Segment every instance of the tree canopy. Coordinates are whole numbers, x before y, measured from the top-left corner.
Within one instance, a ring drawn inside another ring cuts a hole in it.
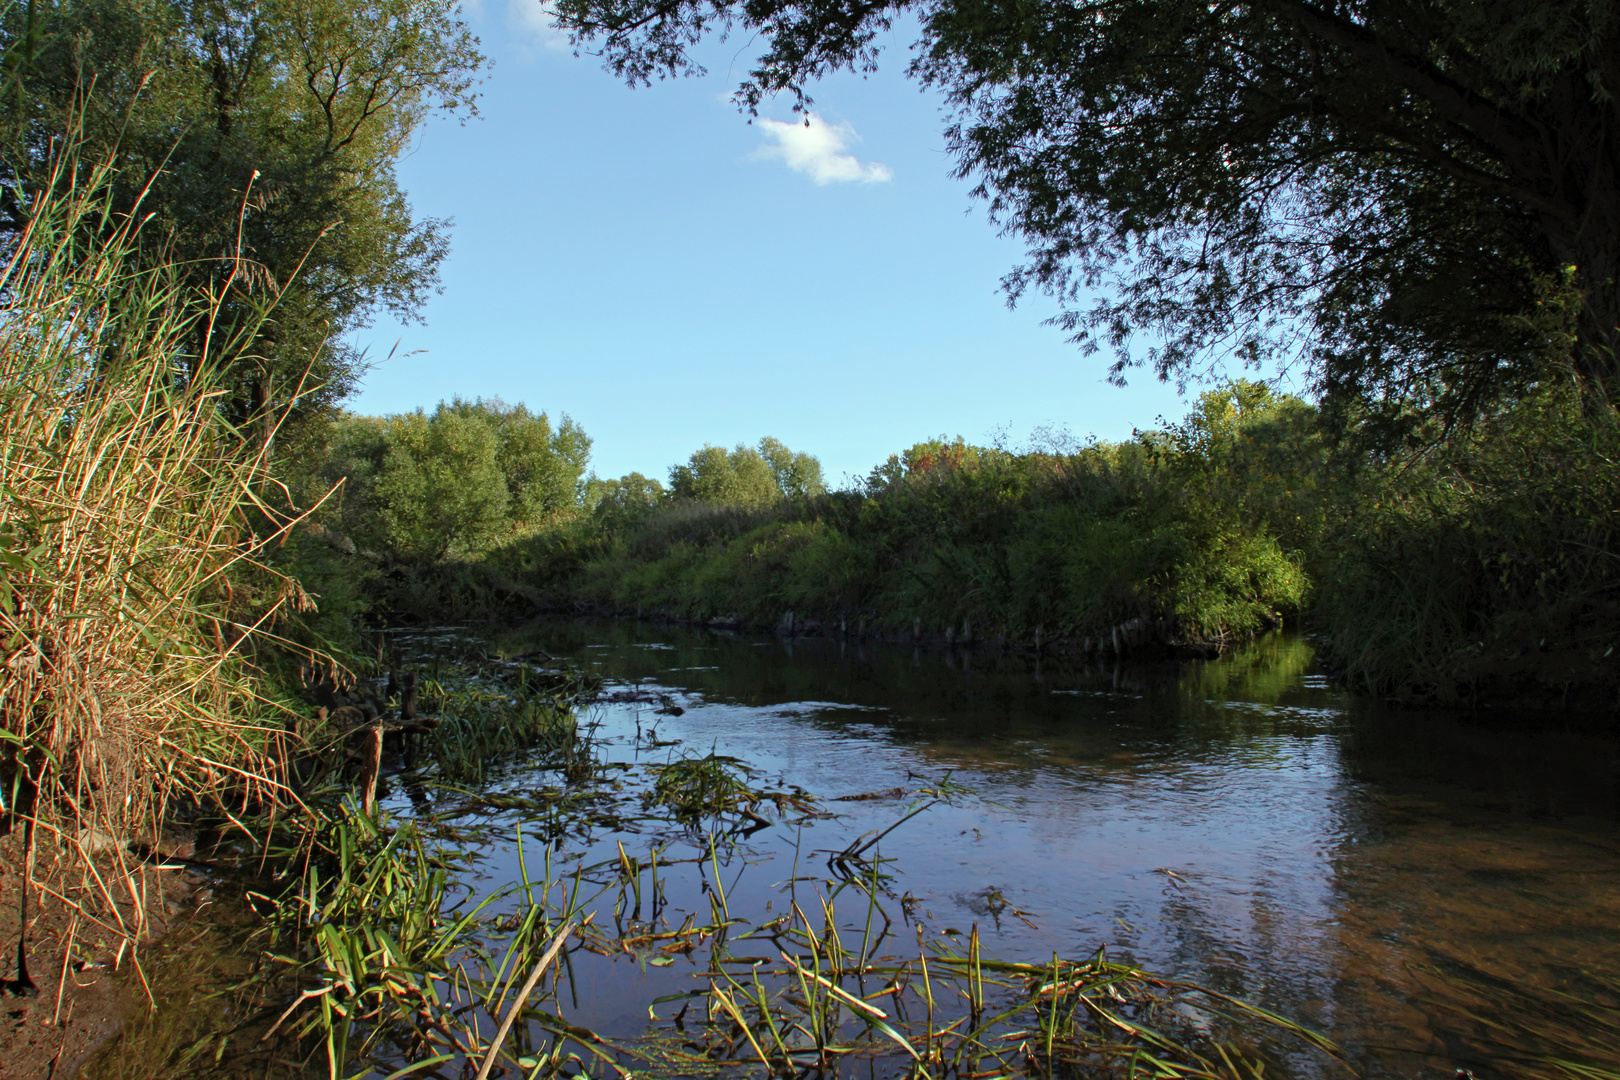
[[[689,50],[711,33],[740,29],[763,38],[765,49],[737,96],[749,108],[784,90],[803,108],[807,82],[833,69],[872,70],[882,33],[904,14],[923,28],[910,72],[944,91],[952,113],[946,135],[960,175],[977,180],[996,223],[1027,240],[1030,259],[1004,279],[1011,298],[1041,288],[1064,301],[1063,323],[1085,350],[1113,349],[1115,378],[1143,362],[1165,379],[1201,375],[1222,364],[1306,363],[1326,402],[1358,415],[1469,417],[1554,375],[1574,379],[1590,402],[1613,407],[1620,395],[1620,105],[1620,7],[1567,0],[1528,4],[1503,0],[1261,0],[1194,4],[1162,0],[558,0],[559,19],[580,46],[600,47],[609,68],[632,83],[698,70]]]
[[[617,530],[638,523],[665,503],[667,493],[661,482],[637,472],[631,472],[617,479],[603,479],[593,475],[584,482],[583,505],[592,515],[594,521],[610,530]]]
[[[27,218],[29,201],[48,180],[53,144],[65,137],[81,139],[90,155],[113,156],[119,170],[117,209],[154,215],[143,232],[155,248],[142,256],[179,265],[192,285],[227,297],[226,318],[273,298],[276,310],[258,342],[256,363],[237,374],[239,416],[264,415],[308,373],[324,390],[312,400],[332,402],[346,394],[362,361],[334,342],[381,309],[409,319],[436,287],[438,267],[448,250],[447,222],[415,215],[395,179],[394,164],[416,126],[432,111],[471,114],[475,76],[482,59],[452,0],[363,0],[357,5],[312,0],[39,0],[0,12],[0,48],[4,48],[5,98],[0,115],[0,228],[17,229]]]
[[[423,410],[387,416],[343,416],[330,426],[318,466],[302,482],[307,502],[342,482],[331,516],[335,524],[361,546],[405,560],[432,561],[469,555],[577,509],[592,440],[566,413],[554,427],[546,412],[533,413],[523,404],[509,405],[497,399],[455,400],[440,404],[431,414]]]
[[[687,500],[761,506],[787,498],[797,498],[820,494],[826,490],[819,461],[812,455],[792,451],[776,438],[766,436],[756,448],[740,444],[730,451],[722,447],[707,445],[692,454],[687,463],[670,468],[670,496]]]

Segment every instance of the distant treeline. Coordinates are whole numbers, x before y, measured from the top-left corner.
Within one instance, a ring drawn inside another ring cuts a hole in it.
[[[326,459],[308,475],[321,483],[348,476],[324,522],[370,556],[365,602],[395,617],[479,616],[512,605],[631,614],[758,629],[946,640],[1013,649],[1211,651],[1298,618],[1309,622],[1327,658],[1357,690],[1416,700],[1614,704],[1620,540],[1614,531],[1620,437],[1610,416],[1587,416],[1572,393],[1544,391],[1413,451],[1358,450],[1304,401],[1240,380],[1204,394],[1185,420],[1122,442],[1056,445],[1020,452],[940,438],[905,449],[847,490],[827,491],[817,460],[767,437],[755,447],[704,447],[670,470],[668,484],[634,473],[613,481],[586,474],[589,438],[566,417],[558,424],[498,402],[451,402],[431,414],[338,420]]]

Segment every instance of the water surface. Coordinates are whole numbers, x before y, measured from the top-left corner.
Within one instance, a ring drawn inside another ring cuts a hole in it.
[[[732,909],[763,913],[794,874],[826,873],[825,854],[898,819],[912,793],[947,776],[970,791],[913,819],[881,843],[890,891],[928,931],[980,929],[987,954],[1033,962],[1099,950],[1236,994],[1331,1034],[1364,1076],[1448,1077],[1461,1066],[1483,1075],[1514,1075],[1492,1044],[1505,1040],[1552,1051],[1589,1039],[1555,995],[1610,1002],[1620,978],[1620,858],[1614,740],[1543,729],[1530,734],[1487,729],[1448,716],[1380,709],[1352,700],[1313,669],[1309,642],[1280,634],[1220,661],[1059,670],[1019,658],[929,653],[828,641],[775,641],[628,623],[568,623],[527,626],[499,643],[509,655],[542,650],[603,676],[608,692],[637,688],[682,706],[681,716],[659,715],[650,701],[591,706],[603,758],[630,767],[711,751],[747,760],[776,782],[814,792],[837,817],[755,832],[726,864]],[[571,1017],[600,1031],[629,1035],[647,1022],[647,1002],[692,978],[682,964],[648,969],[628,960],[576,965]],[[701,853],[699,838],[632,829],[557,848],[559,859],[623,842],[630,851],[665,842],[672,858]],[[490,882],[516,875],[515,850],[493,847],[481,867]],[[510,791],[543,782],[518,767],[498,783]],[[1619,1064],[1620,1049],[1582,1048]]]

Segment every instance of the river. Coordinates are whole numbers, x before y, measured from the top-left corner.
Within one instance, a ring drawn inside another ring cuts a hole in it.
[[[1279,633],[1218,660],[1064,668],[1021,657],[740,636],[633,622],[537,623],[497,637],[499,652],[570,660],[604,680],[604,698],[583,714],[603,763],[627,776],[648,765],[711,752],[747,761],[775,789],[812,792],[824,814],[759,830],[728,847],[723,869],[731,910],[764,920],[796,876],[827,875],[827,854],[894,823],[944,779],[949,797],[883,837],[879,850],[892,912],[933,934],[978,929],[986,954],[1036,963],[1098,951],[1241,997],[1330,1035],[1362,1077],[1449,1078],[1461,1067],[1484,1079],[1519,1075],[1508,1051],[1570,1053],[1620,1068],[1620,1024],[1620,804],[1614,739],[1559,730],[1542,717],[1533,733],[1356,700],[1317,671],[1308,639]],[[566,1002],[568,1019],[609,1035],[632,1036],[647,1025],[649,1003],[691,984],[695,959],[651,968],[630,957],[576,961]],[[553,844],[554,863],[663,846],[674,921],[701,904],[693,859],[706,851],[698,832],[624,825]],[[485,846],[472,887],[492,887],[519,876],[515,841]],[[556,781],[516,763],[490,789],[515,795]],[[516,836],[523,813],[479,813],[488,837]],[[414,804],[400,791],[387,804],[407,816]],[[1335,1071],[1301,1061],[1299,1071],[1331,1076]]]

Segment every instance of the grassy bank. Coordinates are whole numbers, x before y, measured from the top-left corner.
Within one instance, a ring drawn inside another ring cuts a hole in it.
[[[1319,557],[1320,598],[1314,609],[1326,654],[1351,686],[1367,693],[1476,708],[1563,707],[1613,716],[1620,701],[1620,506],[1620,421],[1612,411],[1584,409],[1573,388],[1554,384],[1529,397],[1501,406],[1472,426],[1422,450],[1362,466],[1354,487],[1356,512],[1323,539]]]
[[[351,503],[331,523],[369,554],[350,563],[369,577],[369,603],[397,618],[476,617],[541,609],[635,615],[735,628],[1092,655],[1216,652],[1285,621],[1309,624],[1329,665],[1354,689],[1394,700],[1611,712],[1620,701],[1617,502],[1620,429],[1612,412],[1585,410],[1575,389],[1552,379],[1462,428],[1427,433],[1391,448],[1354,427],[1330,426],[1309,403],[1240,380],[1204,394],[1186,418],[1119,443],[1051,445],[1019,452],[940,439],[914,445],[839,492],[772,482],[765,453],[707,447],[671,470],[671,489],[637,474],[605,483],[576,473],[576,500],[555,500],[546,515],[443,534],[439,558],[424,559],[411,530],[389,526],[387,499]],[[377,490],[363,475],[355,490]]]
[[[1112,650],[1118,632],[1135,647],[1172,643],[1205,649],[1246,638],[1302,610],[1311,595],[1301,560],[1321,528],[1320,447],[1307,406],[1248,383],[1209,394],[1183,425],[1130,441],[1021,454],[942,440],[919,444],[875,471],[857,490],[825,492],[788,484],[724,501],[681,493],[728,489],[723,479],[700,485],[685,474],[713,462],[712,447],[672,471],[672,491],[635,477],[583,490],[585,505],[489,542],[463,544],[452,559],[412,559],[410,538],[388,529],[380,513],[345,512],[354,542],[374,555],[377,603],[407,617],[448,609],[472,616],[506,601],[587,607],[754,628],[857,633],[961,642],[1042,642]]]

